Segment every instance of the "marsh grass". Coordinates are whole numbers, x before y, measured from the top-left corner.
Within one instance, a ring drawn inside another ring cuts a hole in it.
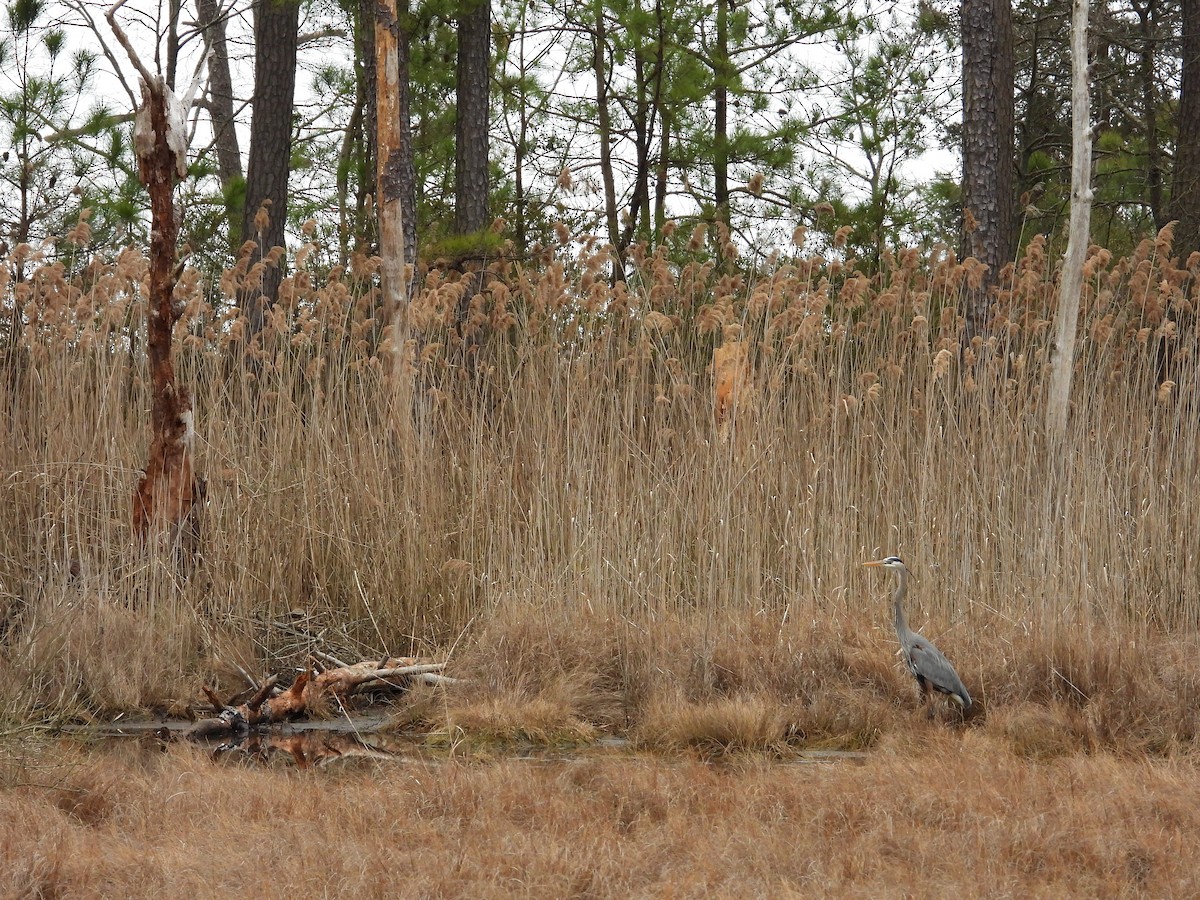
[[[1103,753],[1031,760],[1013,754],[986,733],[929,727],[895,734],[860,764],[782,765],[749,755],[714,766],[688,757],[584,758],[555,763],[515,761],[339,765],[314,773],[216,764],[198,749],[177,745],[167,750],[55,751],[26,782],[0,795],[0,893],[10,896],[110,895],[179,897],[242,890],[251,871],[259,896],[390,895],[453,897],[568,896],[784,897],[822,895],[915,896],[1189,896],[1197,890],[1196,830],[1200,827],[1200,787],[1192,762],[1118,759]]]
[[[133,250],[70,269],[48,259],[27,282],[0,285],[10,328],[0,384],[0,611],[3,615],[3,693],[35,707],[97,712],[181,704],[211,671],[278,671],[300,663],[316,642],[348,653],[447,653],[472,684],[440,702],[445,723],[547,736],[621,730],[660,746],[772,747],[787,741],[869,747],[915,707],[911,684],[897,667],[886,599],[892,585],[857,564],[885,552],[901,554],[915,574],[909,619],[948,653],[1000,733],[1045,733],[1021,753],[1052,753],[1064,728],[1084,745],[1168,752],[1189,746],[1196,734],[1200,466],[1195,372],[1197,275],[1171,257],[1168,231],[1121,260],[1096,247],[1089,256],[1070,431],[1059,445],[1042,428],[1054,294],[1052,264],[1035,240],[996,302],[991,338],[962,346],[956,308],[980,276],[975,262],[904,250],[869,278],[845,261],[794,252],[749,275],[722,274],[709,261],[635,252],[636,278],[613,288],[599,245],[530,269],[498,261],[491,286],[456,328],[460,284],[427,271],[399,344],[372,317],[369,269],[316,271],[302,249],[244,366],[236,287],[256,274],[237,267],[209,286],[188,270],[179,288],[178,371],[196,402],[197,467],[208,479],[201,568],[185,579],[167,555],[134,550],[129,499],[147,448],[147,378],[140,336],[145,259]],[[718,421],[714,413],[714,349],[745,366]],[[274,624],[291,617],[312,623],[310,641]]]

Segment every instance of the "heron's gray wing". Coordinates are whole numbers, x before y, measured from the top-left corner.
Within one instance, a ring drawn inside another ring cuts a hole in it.
[[[951,663],[930,641],[919,635],[913,635],[909,652],[909,662],[914,675],[927,681],[936,689],[957,699],[964,708],[969,707],[972,702],[969,694]]]

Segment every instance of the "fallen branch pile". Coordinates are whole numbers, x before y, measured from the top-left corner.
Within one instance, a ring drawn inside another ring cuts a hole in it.
[[[447,685],[459,681],[441,673],[445,663],[421,662],[415,658],[385,658],[349,664],[320,651],[314,652],[311,667],[301,671],[291,685],[285,689],[278,686],[279,676],[273,675],[260,684],[243,671],[252,692],[243,702],[236,702],[239,695],[225,701],[206,685],[202,688],[215,714],[195,722],[188,732],[189,737],[195,739],[213,739],[242,735],[255,728],[292,721],[309,716],[323,714],[332,703],[344,710],[352,695],[368,690],[403,692],[416,683]]]

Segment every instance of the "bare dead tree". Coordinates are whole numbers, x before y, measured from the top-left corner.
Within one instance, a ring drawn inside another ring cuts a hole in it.
[[[186,106],[172,93],[162,72],[150,73],[117,21],[117,14],[126,0],[118,0],[105,15],[116,37],[139,75],[142,101],[134,120],[134,146],[141,181],[150,195],[151,214],[149,285],[150,294],[147,309],[147,349],[152,384],[151,437],[148,463],[133,495],[133,530],[139,541],[145,544],[152,535],[166,535],[172,545],[194,554],[199,550],[199,503],[203,494],[203,483],[193,469],[192,450],[194,433],[193,412],[189,392],[177,382],[172,359],[172,334],[178,316],[173,297],[180,269],[177,257],[178,224],[173,201],[174,182],[186,174],[187,162]],[[194,92],[198,78],[188,93]]]
[[[1071,33],[1072,77],[1072,185],[1069,234],[1059,289],[1059,301],[1047,420],[1048,431],[1056,438],[1062,438],[1066,431],[1073,371],[1078,313],[1084,263],[1089,243],[1092,195],[1091,182],[1091,147],[1090,96],[1088,80],[1088,0],[1074,0]]]
[[[400,24],[395,0],[381,0],[376,5],[375,36],[377,96],[376,101],[377,136],[377,206],[380,244],[382,307],[384,321],[397,329],[396,345],[400,346],[402,341],[403,315],[407,294],[404,272],[405,263],[402,198],[404,156],[401,141],[399,46]]]

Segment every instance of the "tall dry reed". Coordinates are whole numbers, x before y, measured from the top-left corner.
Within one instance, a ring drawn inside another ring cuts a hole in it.
[[[986,677],[995,696],[1029,694],[1006,686],[1007,661],[1066,640],[1084,658],[1199,626],[1200,528],[1196,363],[1197,264],[1172,261],[1168,231],[1124,259],[1091,249],[1069,434],[1056,446],[1042,428],[1056,267],[1035,239],[996,301],[991,337],[962,346],[957,311],[981,278],[975,262],[903,250],[868,277],[842,259],[780,254],[751,274],[728,274],[698,255],[634,252],[635,278],[613,287],[604,248],[590,243],[534,267],[498,262],[488,291],[462,305],[458,280],[431,269],[409,310],[407,339],[398,347],[372,317],[371,263],[317,272],[305,247],[291,262],[279,304],[245,363],[236,289],[259,274],[236,267],[211,284],[187,270],[179,289],[178,369],[196,404],[198,470],[208,477],[203,566],[190,577],[132,547],[129,500],[149,439],[143,334],[145,258],[130,249],[109,258],[46,261],[23,283],[0,282],[8,338],[0,381],[0,585],[5,668],[36,703],[101,709],[182,701],[200,676],[230,662],[260,671],[300,659],[311,640],[368,653],[457,648],[515,618],[566,633],[584,620],[640,629],[681,622],[711,649],[740,621],[768,620],[777,633],[842,641],[853,629],[887,627],[886,583],[857,567],[867,557],[899,552],[916,574],[910,619],[952,652],[969,684]],[[713,351],[737,343],[745,367],[724,423],[714,417]]]

